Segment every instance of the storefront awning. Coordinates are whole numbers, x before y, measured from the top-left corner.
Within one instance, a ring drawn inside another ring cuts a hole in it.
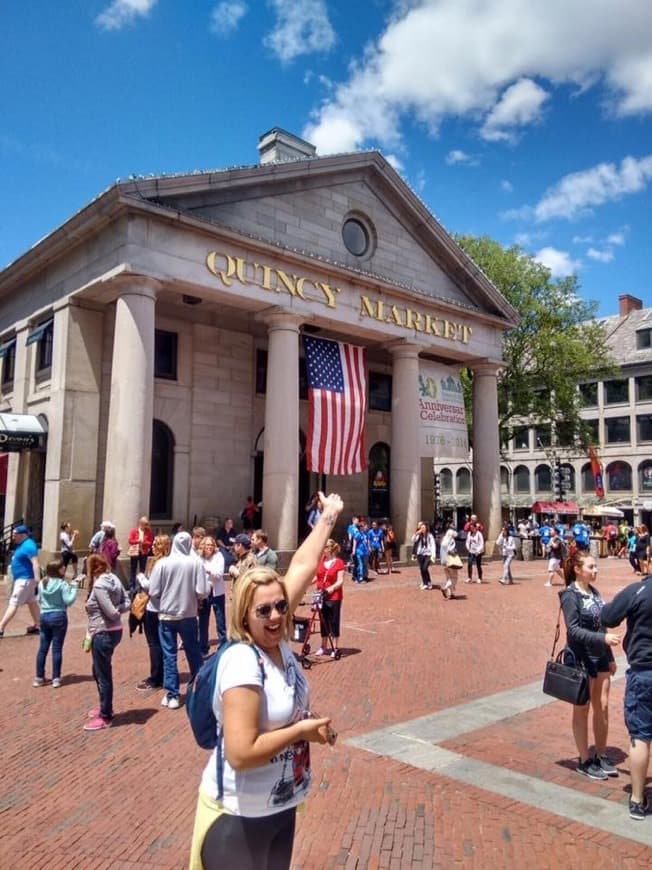
[[[46,331],[53,323],[53,318],[49,318],[49,319],[33,327],[29,333],[25,344],[28,345],[40,341]]]
[[[9,353],[16,345],[16,340],[17,339],[13,338],[0,345],[0,359],[6,357]]]
[[[6,413],[0,413],[0,452],[17,452],[41,446],[44,442],[47,432],[46,424],[38,416]]]
[[[579,514],[578,504],[571,502],[537,502],[532,505],[532,513],[553,514]]]

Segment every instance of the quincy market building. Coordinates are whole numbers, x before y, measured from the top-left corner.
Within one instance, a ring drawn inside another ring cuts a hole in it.
[[[59,524],[68,519],[79,529],[82,547],[102,518],[113,520],[122,543],[140,515],[149,514],[157,527],[209,516],[237,517],[248,494],[263,502],[263,524],[278,549],[293,550],[301,531],[306,498],[321,484],[343,496],[347,512],[391,517],[401,542],[409,539],[419,518],[432,518],[432,462],[438,446],[424,443],[419,421],[417,384],[420,368],[429,361],[474,371],[474,507],[495,534],[500,522],[500,480],[496,404],[502,333],[516,321],[516,312],[455,243],[384,158],[376,151],[319,158],[311,145],[276,128],[259,139],[259,166],[132,180],[115,184],[0,273],[0,440],[9,445],[4,524],[23,518],[39,531],[45,551],[57,551]],[[308,413],[302,362],[302,332],[367,347],[368,393],[364,435],[368,468],[358,475],[325,479],[307,471],[303,453]]]

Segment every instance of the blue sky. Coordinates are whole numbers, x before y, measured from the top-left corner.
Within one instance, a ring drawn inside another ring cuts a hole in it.
[[[598,300],[600,314],[615,313],[619,293],[631,293],[652,306],[648,275],[652,176],[652,14],[649,0],[296,0],[68,0],[64,4],[24,0],[3,5],[0,44],[0,265],[8,264],[118,178],[255,164],[257,137],[275,125],[310,139],[322,154],[378,147],[450,232],[487,234],[505,245],[518,243],[560,277],[576,271],[584,298]]]

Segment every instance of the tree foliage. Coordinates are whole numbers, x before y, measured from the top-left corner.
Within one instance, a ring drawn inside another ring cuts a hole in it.
[[[488,237],[459,236],[455,240],[484,272],[521,316],[519,324],[505,333],[503,344],[504,368],[498,382],[500,427],[504,431],[525,419],[532,424],[543,427],[554,423],[560,428],[575,430],[582,445],[588,442],[588,433],[580,417],[581,402],[577,387],[578,383],[598,380],[615,373],[615,367],[608,350],[605,330],[596,319],[597,303],[581,299],[577,277],[553,280],[549,269],[538,263],[517,246],[505,248]]]

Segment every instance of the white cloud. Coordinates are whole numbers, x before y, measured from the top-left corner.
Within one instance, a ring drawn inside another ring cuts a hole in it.
[[[271,33],[266,36],[264,43],[283,63],[290,62],[300,55],[329,51],[335,44],[336,36],[329,19],[325,0],[303,0],[299,3],[294,0],[267,0],[276,13],[277,21]]]
[[[140,17],[147,17],[158,0],[114,0],[106,10],[97,16],[96,23],[101,29],[110,31],[115,30],[119,30],[131,23],[136,19]]]
[[[462,150],[456,149],[452,149],[446,156],[445,161],[447,165],[464,164],[462,163],[470,164],[474,162],[473,158],[467,153]]]
[[[606,263],[613,261],[614,257],[614,253],[612,249],[608,248],[601,250],[591,247],[586,252],[587,257],[599,262]]]
[[[577,235],[572,238],[572,244],[592,244],[594,240],[592,236],[581,236]]]
[[[545,193],[534,209],[534,217],[539,222],[559,218],[572,219],[592,208],[644,190],[652,176],[652,154],[640,159],[628,156],[623,159],[619,167],[612,163],[601,163],[587,170],[567,175]]]
[[[489,113],[479,134],[487,141],[515,141],[514,127],[524,126],[532,123],[540,118],[542,105],[548,98],[548,93],[542,88],[530,79],[523,78],[506,89],[500,99]]]
[[[515,234],[514,243],[520,247],[527,248],[532,246],[534,242],[543,240],[547,234],[546,232],[523,232]]]
[[[567,277],[577,272],[581,267],[581,261],[572,259],[568,252],[562,251],[552,247],[544,247],[533,256],[534,260],[549,268],[552,278],[562,278]]]
[[[607,237],[607,241],[609,244],[621,246],[625,244],[625,232],[617,232],[611,234]]]
[[[248,11],[247,3],[242,0],[223,0],[215,6],[211,14],[211,32],[219,36],[227,36],[236,30],[241,20]]]
[[[404,166],[400,159],[394,154],[389,153],[384,155],[386,159],[395,170],[400,173],[404,170]]]
[[[508,179],[504,179],[500,181],[500,186],[502,190],[508,193],[513,192],[513,185]]]
[[[316,112],[303,134],[323,153],[359,148],[372,139],[395,147],[401,140],[401,118],[412,114],[434,134],[447,115],[479,120],[485,136],[509,135],[538,119],[545,97],[544,86],[573,85],[576,89],[603,88],[610,99],[610,110],[621,115],[652,111],[652,17],[648,0],[565,0],[562,14],[559,3],[536,0],[407,0],[399,3],[381,35],[352,66],[348,80],[342,82]]]

